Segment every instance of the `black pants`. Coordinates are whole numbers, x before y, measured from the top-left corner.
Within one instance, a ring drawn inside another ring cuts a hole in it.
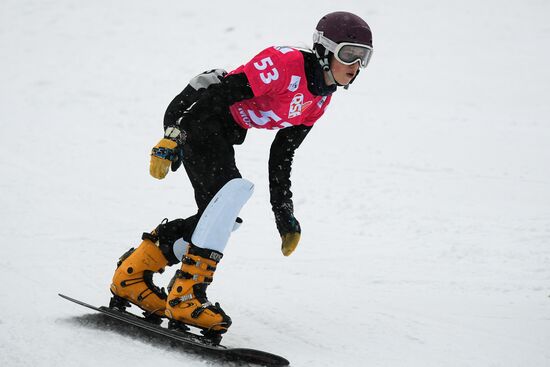
[[[193,232],[200,217],[213,197],[226,183],[233,179],[242,177],[235,163],[235,156],[234,145],[242,144],[246,136],[247,131],[235,123],[228,110],[221,114],[200,123],[191,122],[182,127],[188,135],[183,148],[183,164],[194,190],[195,199],[198,209],[196,214],[184,220],[184,225],[180,227],[182,231],[181,235],[186,241],[190,241]]]

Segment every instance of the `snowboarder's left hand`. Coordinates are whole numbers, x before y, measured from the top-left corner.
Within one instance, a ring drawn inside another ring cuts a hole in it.
[[[284,205],[277,208],[273,208],[274,211],[277,228],[281,236],[282,243],[281,246],[281,250],[284,256],[289,256],[296,248],[301,236],[301,228],[299,223],[293,213],[293,209],[292,205]]]

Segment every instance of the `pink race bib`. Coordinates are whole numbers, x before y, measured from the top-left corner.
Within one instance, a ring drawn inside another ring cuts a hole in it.
[[[292,126],[301,125],[311,126],[322,116],[326,107],[330,103],[331,96],[316,96],[309,92],[304,67],[304,61],[302,53],[298,50],[290,47],[271,47],[264,50],[247,63],[234,70],[229,74],[245,73],[248,79],[254,94],[253,98],[237,102],[230,107],[231,114],[237,123],[244,128],[279,129]]]

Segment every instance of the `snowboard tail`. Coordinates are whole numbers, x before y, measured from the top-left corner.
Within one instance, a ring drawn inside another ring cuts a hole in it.
[[[103,306],[97,307],[84,302],[62,294],[57,294],[62,298],[101,313],[115,319],[141,328],[180,342],[184,345],[222,358],[239,362],[254,363],[265,366],[289,366],[289,361],[282,357],[274,354],[259,350],[244,348],[233,348],[213,343],[207,338],[187,331],[169,329],[158,324],[147,321],[142,317],[135,315],[131,313]]]

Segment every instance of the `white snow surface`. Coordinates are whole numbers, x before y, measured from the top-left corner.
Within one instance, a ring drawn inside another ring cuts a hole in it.
[[[149,150],[161,137],[164,109],[191,77],[209,68],[235,68],[270,45],[308,46],[317,20],[326,13],[343,9],[362,15],[373,28],[375,47],[373,61],[348,91],[338,90],[328,111],[296,154],[292,177],[296,214],[303,227],[302,241],[292,257],[283,258],[269,203],[267,160],[273,131],[250,131],[244,145],[237,147],[237,162],[243,176],[256,184],[255,193],[241,213],[245,223],[232,237],[208,294],[211,301],[219,301],[235,322],[224,340],[227,345],[262,349],[286,356],[294,366],[507,366],[550,367],[550,49],[549,2],[545,0],[289,1],[133,1],[4,0],[0,1],[0,160],[2,176],[0,183],[0,366],[233,366],[183,350],[162,340],[104,327],[94,313],[57,297],[58,291],[97,305],[108,303],[110,281],[119,255],[140,242],[141,232],[151,230],[164,218],[186,217],[195,211],[192,189],[182,169],[161,182],[148,176]],[[165,287],[176,268],[169,269],[155,281]]]

